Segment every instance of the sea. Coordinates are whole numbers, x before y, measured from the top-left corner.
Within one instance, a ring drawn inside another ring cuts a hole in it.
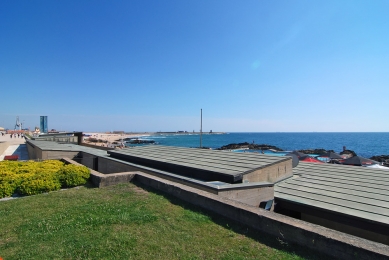
[[[340,133],[330,132],[326,133],[322,132],[305,132],[295,133],[287,132],[255,133],[231,132],[233,133],[213,134],[205,134],[201,135],[201,141],[202,147],[207,147],[215,149],[228,144],[248,142],[249,143],[273,145],[285,151],[312,149],[320,149],[333,150],[338,153],[342,151],[344,147],[349,150],[354,151],[357,155],[368,158],[379,155],[389,155],[389,132],[338,132]],[[139,139],[154,140],[157,145],[175,146],[182,147],[200,147],[200,134],[169,134],[157,134],[147,136],[143,136]]]

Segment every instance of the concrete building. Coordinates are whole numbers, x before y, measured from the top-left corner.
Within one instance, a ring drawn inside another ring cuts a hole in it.
[[[48,117],[46,116],[40,116],[40,129],[41,133],[48,133]]]

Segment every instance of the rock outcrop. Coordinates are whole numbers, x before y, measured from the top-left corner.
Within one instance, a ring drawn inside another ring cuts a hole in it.
[[[380,156],[375,156],[368,158],[370,159],[378,162],[383,163],[386,165],[387,163],[389,166],[389,155],[378,155]]]
[[[266,144],[257,144],[245,142],[243,143],[234,143],[223,146],[217,149],[218,150],[227,150],[244,149],[263,150],[268,150],[283,151],[282,149],[275,146],[270,145]]]
[[[126,141],[126,143],[131,144],[153,144],[156,142],[153,140],[147,140],[135,139],[131,139],[133,140]]]
[[[297,151],[302,153],[309,154],[316,154],[320,155],[328,152],[334,152],[334,150],[326,150],[322,148],[318,148],[316,149],[309,149],[299,150]]]

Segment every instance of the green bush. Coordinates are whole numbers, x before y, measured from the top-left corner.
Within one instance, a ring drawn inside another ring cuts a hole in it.
[[[65,187],[72,187],[85,184],[89,178],[90,176],[90,172],[88,168],[84,166],[78,166],[70,164],[68,164],[61,168],[61,169],[58,174],[61,184]]]
[[[25,175],[23,179],[18,190],[20,194],[25,195],[32,195],[58,190],[61,188],[61,184],[56,174],[57,173],[47,172],[42,172],[44,173],[32,174]]]
[[[20,174],[16,174],[8,170],[8,171],[5,170],[1,172],[0,177],[0,198],[4,197],[8,197],[15,193],[17,189],[21,182],[21,176]]]
[[[15,193],[16,187],[13,185],[7,182],[3,182],[5,183],[0,183],[0,198],[7,197],[8,197]]]
[[[26,162],[10,161],[0,161],[0,198],[10,196],[16,192],[25,195],[31,195],[58,190],[62,187],[72,187],[85,184],[90,176],[90,172],[88,168],[84,166],[78,166],[70,164],[66,166],[63,162],[56,160],[48,160],[41,162],[30,161]]]

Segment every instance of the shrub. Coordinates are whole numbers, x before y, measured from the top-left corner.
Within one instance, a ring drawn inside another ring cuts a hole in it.
[[[7,197],[8,197],[15,193],[16,187],[10,183],[6,182],[2,183],[0,183],[0,198]]]
[[[66,166],[63,162],[56,160],[47,160],[42,162],[38,162],[30,161],[26,162],[10,161],[4,161],[0,162],[0,198],[10,196],[16,192],[25,195],[29,195],[58,190],[62,187],[72,187],[85,184],[90,176],[90,172],[88,168],[84,166],[78,166],[70,164]]]
[[[37,173],[45,172],[46,173],[52,173],[54,174],[60,171],[62,167],[64,167],[65,164],[63,162],[56,160],[48,160],[46,161],[40,162],[39,166],[37,169]]]
[[[3,170],[0,174],[0,198],[10,196],[15,193],[17,189],[21,182],[21,175],[13,173],[12,171]]]
[[[54,173],[48,172],[44,172],[46,173],[32,174],[26,174],[25,178],[22,181],[19,188],[19,193],[25,195],[33,195],[41,193],[53,191],[58,190],[61,188],[61,184],[56,174]]]
[[[58,174],[61,184],[65,187],[72,187],[85,184],[89,178],[90,176],[90,172],[88,168],[84,166],[78,166],[70,164],[68,164],[61,168],[61,169]]]

